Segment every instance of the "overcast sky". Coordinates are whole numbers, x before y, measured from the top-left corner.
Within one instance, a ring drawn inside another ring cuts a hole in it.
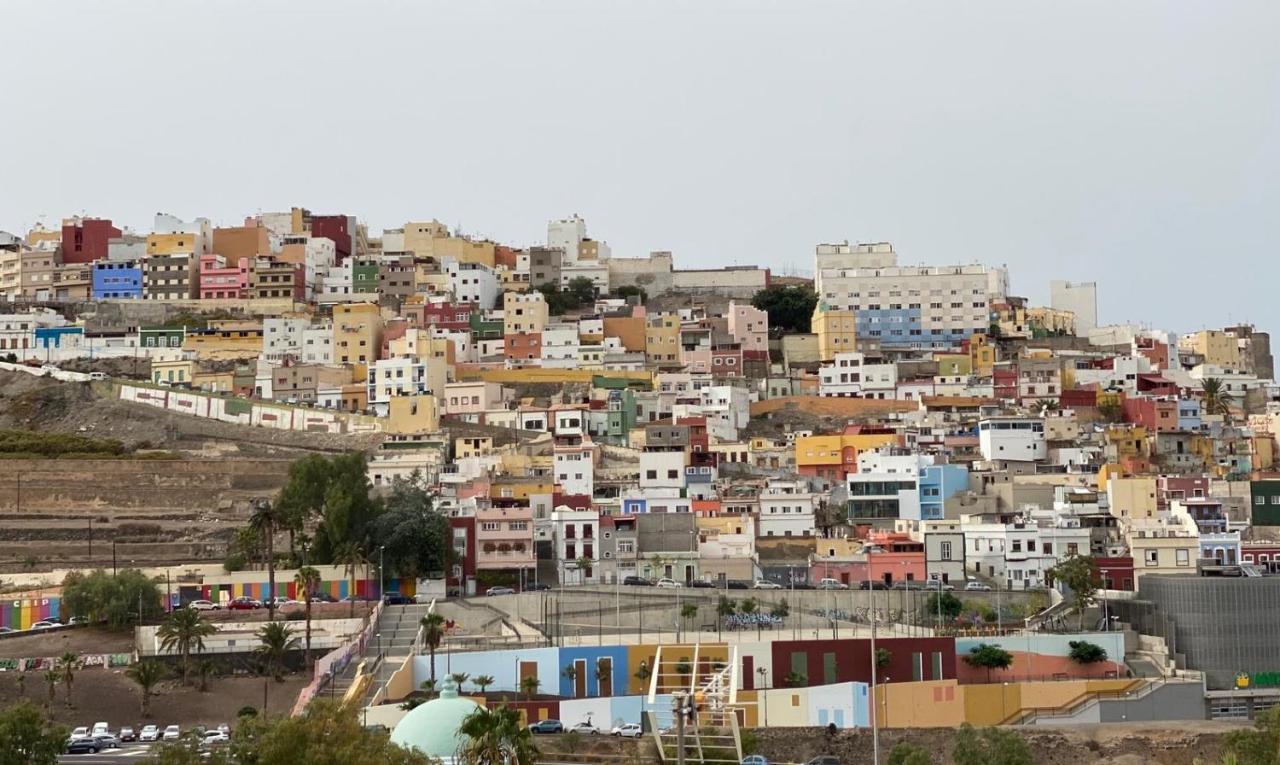
[[[357,214],[372,231],[431,218],[520,246],[545,239],[545,220],[578,212],[619,257],[671,249],[679,267],[759,263],[781,271],[812,268],[813,244],[822,241],[892,241],[905,264],[1007,263],[1015,293],[1046,302],[1049,279],[1098,280],[1102,322],[1141,321],[1179,331],[1245,320],[1280,332],[1275,244],[1280,224],[1280,3],[1212,1],[805,2],[615,1],[458,2],[68,2],[5,0],[0,68],[0,229],[13,231],[82,211],[147,231],[156,210],[232,224],[250,213],[303,205],[316,212]]]

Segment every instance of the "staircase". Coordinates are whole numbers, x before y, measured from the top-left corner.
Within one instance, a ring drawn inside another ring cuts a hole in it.
[[[728,652],[724,660],[707,661],[701,646],[658,646],[650,679],[646,716],[663,762],[681,759],[678,751],[683,745],[685,757],[691,761],[734,765],[741,761],[742,755],[737,713],[738,659],[736,646],[715,646]],[[682,743],[675,705],[658,703],[659,688],[681,700],[691,700],[697,712],[684,726]]]

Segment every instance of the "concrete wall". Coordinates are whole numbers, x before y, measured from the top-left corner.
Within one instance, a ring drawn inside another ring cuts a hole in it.
[[[1205,720],[1205,698],[1202,685],[1195,683],[1171,683],[1159,687],[1142,698],[1105,700],[1098,704],[1101,722],[1165,721],[1174,720]]]
[[[385,419],[333,410],[289,406],[284,404],[258,402],[247,399],[221,396],[132,384],[121,384],[119,395],[122,400],[148,405],[182,414],[213,419],[236,424],[287,430],[335,434],[381,432],[385,427]]]

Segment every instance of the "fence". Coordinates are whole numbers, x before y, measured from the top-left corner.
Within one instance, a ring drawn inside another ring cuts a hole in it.
[[[33,657],[31,658],[0,658],[0,671],[37,671],[54,669],[60,665],[61,657]],[[134,662],[134,653],[116,653],[114,654],[81,654],[79,659],[83,667],[104,667],[109,668],[126,667]]]
[[[383,604],[380,600],[368,617],[365,627],[345,644],[327,653],[316,662],[313,671],[313,680],[300,691],[298,698],[291,712],[292,716],[300,715],[314,698],[326,681],[334,681],[350,664],[355,657],[362,654],[376,631],[383,608]]]

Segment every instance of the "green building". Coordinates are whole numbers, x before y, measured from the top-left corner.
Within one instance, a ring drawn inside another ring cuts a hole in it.
[[[1267,479],[1250,481],[1251,495],[1251,524],[1255,526],[1280,526],[1280,479]]]

